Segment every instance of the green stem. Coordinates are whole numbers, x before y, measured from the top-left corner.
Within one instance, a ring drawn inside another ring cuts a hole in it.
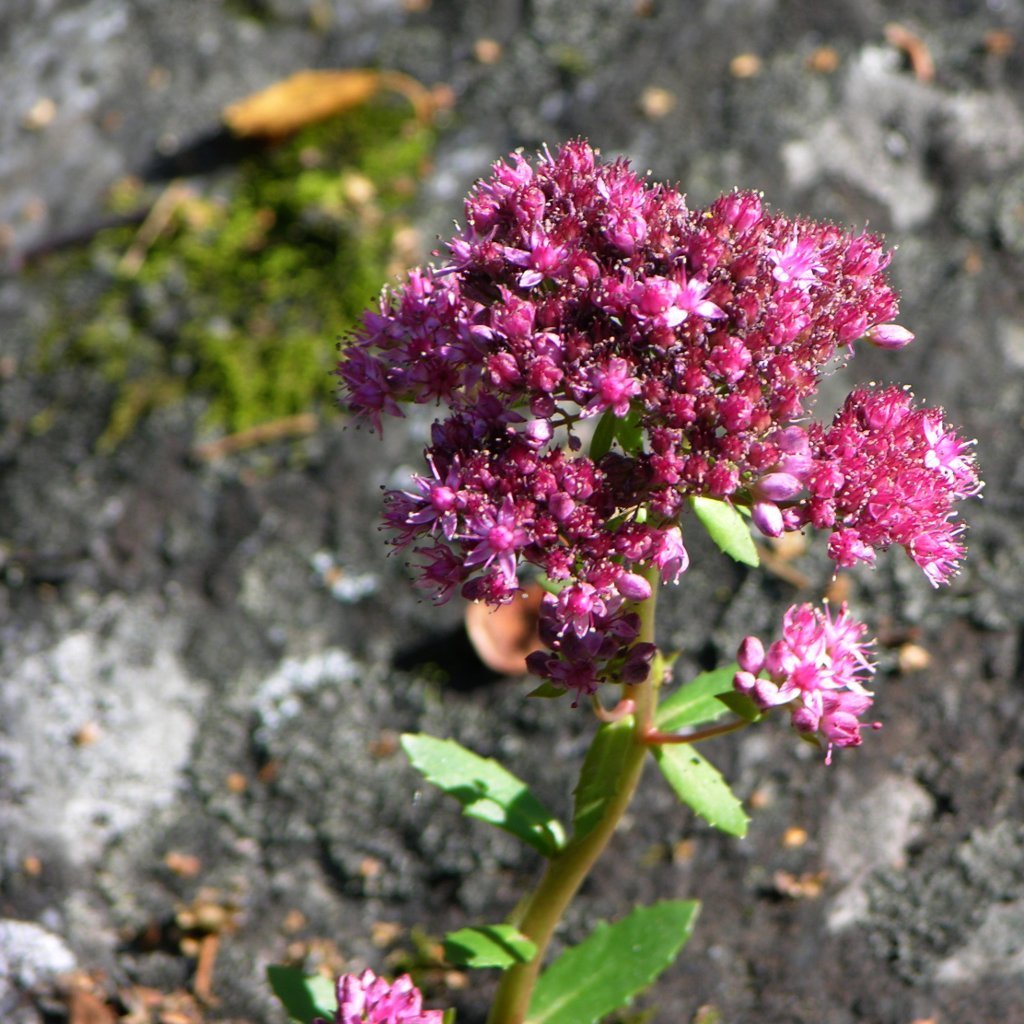
[[[615,793],[605,805],[600,820],[582,837],[572,839],[560,853],[551,858],[538,885],[516,918],[517,929],[537,946],[537,953],[529,963],[514,965],[503,974],[488,1019],[488,1024],[523,1024],[546,951],[558,923],[596,861],[609,842],[632,799],[642,774],[649,748],[642,739],[652,728],[664,666],[663,658],[658,654],[653,660],[647,680],[640,685],[623,688],[636,703],[633,719],[633,740],[624,759]],[[652,597],[636,606],[642,621],[638,642],[653,642],[657,577],[651,572]]]

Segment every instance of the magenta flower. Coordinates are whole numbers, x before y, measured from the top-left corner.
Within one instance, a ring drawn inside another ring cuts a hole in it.
[[[911,394],[896,387],[875,391],[864,389],[853,391],[829,428],[812,427],[815,465],[808,476],[811,496],[802,506],[806,522],[833,530],[828,552],[840,567],[874,560],[875,552],[896,544],[903,546],[934,586],[947,582],[956,571],[965,549],[959,538],[964,528],[953,520],[956,502],[980,492],[981,486],[971,450],[972,445],[944,425],[941,410],[914,408]]]
[[[562,624],[562,630],[571,629],[577,637],[582,638],[592,631],[595,617],[604,615],[607,610],[604,600],[594,586],[584,582],[567,587],[560,591],[555,601]]]
[[[521,523],[513,501],[510,497],[506,497],[501,507],[496,512],[484,510],[469,518],[467,524],[468,530],[460,539],[474,545],[464,561],[465,568],[471,569],[480,566],[486,569],[494,562],[508,581],[516,578],[516,551],[526,540],[527,534]]]
[[[681,530],[677,527],[671,527],[656,534],[653,541],[652,563],[658,568],[663,582],[678,582],[679,576],[687,569],[689,562],[689,557],[684,546]]]
[[[802,289],[806,289],[815,283],[817,276],[825,271],[825,265],[821,261],[817,241],[813,236],[798,238],[795,234],[787,242],[777,249],[770,249],[767,255],[773,266],[772,274],[775,280],[783,284],[790,284]]]
[[[706,298],[711,288],[710,282],[705,280],[689,279],[682,284],[677,302],[677,307],[687,314],[691,313],[709,319],[724,319],[728,316],[718,305]]]
[[[345,974],[337,980],[337,1008],[333,1024],[442,1024],[443,1012],[439,1010],[422,1010],[422,995],[408,975],[402,975],[391,985],[368,969],[360,975]],[[320,1017],[313,1024],[329,1024]]]
[[[414,489],[386,494],[384,519],[395,546],[416,551],[420,581],[441,601],[456,593],[495,605],[514,599],[524,568],[566,585],[565,597],[545,604],[541,617],[551,650],[533,662],[543,676],[580,693],[620,676],[631,645],[629,601],[642,600],[642,580],[676,581],[689,564],[679,524],[690,497],[713,497],[749,511],[757,527],[770,537],[811,525],[830,531],[829,552],[839,566],[872,561],[877,551],[900,543],[935,584],[950,578],[964,552],[952,505],[980,488],[970,448],[931,410],[914,411],[902,392],[856,392],[830,427],[808,423],[808,411],[822,377],[859,338],[882,348],[901,348],[912,336],[897,323],[897,298],[884,276],[890,257],[877,236],[772,214],[756,193],[734,192],[697,211],[675,189],[637,177],[625,161],[604,162],[580,139],[530,161],[515,154],[474,187],[465,204],[465,227],[448,244],[444,265],[413,271],[402,286],[386,292],[342,354],[338,370],[348,407],[377,429],[405,403],[429,404],[439,410],[425,455],[430,472],[414,477]],[[584,451],[580,421],[610,411],[620,423],[590,455]]]
[[[782,637],[766,650],[757,637],[749,636],[744,639],[737,654],[739,669],[734,678],[734,689],[748,696],[763,710],[785,705],[790,709],[792,727],[807,737],[819,736],[827,742],[827,764],[834,746],[858,746],[861,742],[859,717],[871,706],[873,694],[864,686],[875,670],[870,654],[871,643],[863,641],[868,627],[850,616],[844,604],[834,617],[827,605],[821,610],[806,604],[791,607],[784,616]]]
[[[583,411],[587,414],[601,412],[610,408],[617,417],[622,418],[628,414],[631,399],[641,392],[641,384],[631,376],[631,367],[624,358],[611,358],[606,366],[597,368],[591,371],[590,379],[595,393]]]

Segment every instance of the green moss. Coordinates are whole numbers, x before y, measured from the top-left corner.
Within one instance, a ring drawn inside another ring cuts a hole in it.
[[[401,100],[381,100],[316,126],[244,162],[223,196],[186,195],[174,204],[168,224],[145,246],[143,230],[125,227],[101,232],[90,246],[85,271],[79,258],[66,261],[66,277],[75,280],[76,299],[65,298],[42,354],[43,366],[72,363],[92,367],[115,386],[116,398],[101,448],[118,444],[149,409],[197,393],[207,398],[206,429],[232,432],[296,412],[331,407],[336,339],[345,335],[401,265],[395,246],[433,145],[432,131],[413,120]]]

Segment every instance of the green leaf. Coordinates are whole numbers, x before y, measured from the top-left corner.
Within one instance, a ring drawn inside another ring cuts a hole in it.
[[[595,1024],[611,1012],[626,1005],[672,963],[691,934],[699,908],[697,901],[663,901],[652,906],[638,909],[616,924],[600,923],[582,943],[564,952],[541,976],[534,991],[527,1016],[527,1024]]]
[[[486,968],[495,967],[504,969],[518,963],[528,963],[537,953],[535,944],[511,925],[499,924],[464,928],[446,935],[444,943],[444,953],[447,961],[456,966],[471,968]]]
[[[641,424],[642,407],[638,405],[632,405],[626,417],[620,419],[616,419],[614,427],[615,437],[626,455],[633,456],[642,449],[643,431]]]
[[[552,580],[546,574],[541,573],[535,577],[536,581],[546,592],[557,596],[560,592],[572,583],[572,579],[558,580]]]
[[[608,408],[598,422],[592,437],[589,452],[590,459],[596,462],[602,458],[610,449],[616,434],[617,420],[612,409]]]
[[[716,695],[715,699],[738,716],[749,722],[756,722],[764,716],[764,712],[750,697],[733,690],[728,690]]]
[[[655,718],[657,729],[666,732],[673,732],[682,728],[715,721],[729,710],[717,696],[731,686],[733,677],[738,668],[737,664],[731,664],[700,675],[673,693],[659,705]]]
[[[537,698],[554,699],[565,697],[568,691],[555,685],[549,681],[545,681],[527,694],[527,697]]]
[[[615,798],[621,779],[625,763],[634,741],[632,719],[628,717],[619,721],[603,724],[599,729],[589,749],[580,773],[580,780],[575,791],[575,800],[573,824],[573,841],[577,842],[590,832],[600,820],[607,804]]]
[[[654,757],[666,779],[681,800],[714,827],[737,837],[744,837],[749,820],[740,802],[716,768],[692,746],[687,744],[664,744],[653,748]]]
[[[306,976],[300,969],[278,965],[271,965],[266,968],[266,976],[272,990],[282,1004],[291,1019],[302,1024],[309,1024],[316,1016],[332,1021],[337,1005],[335,983],[321,975]]]
[[[759,558],[747,525],[740,513],[731,505],[723,501],[699,496],[690,499],[693,509],[715,543],[723,552],[739,562],[754,567],[759,566]]]
[[[444,740],[421,734],[404,734],[401,739],[402,745],[413,766],[429,781],[459,801],[466,815],[497,826],[520,838],[546,856],[553,856],[565,843],[564,829],[522,781],[492,759],[486,759],[469,751],[454,741]]]

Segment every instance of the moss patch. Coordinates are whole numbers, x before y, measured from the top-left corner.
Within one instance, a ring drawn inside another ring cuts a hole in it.
[[[321,124],[244,161],[219,192],[201,193],[179,186],[160,195],[144,226],[102,230],[85,251],[62,257],[63,298],[40,357],[43,370],[70,364],[94,368],[114,387],[114,403],[100,449],[116,446],[148,410],[196,393],[206,398],[205,429],[232,432],[296,412],[330,407],[336,338],[344,336],[387,281],[418,255],[406,219],[433,146],[433,131],[411,118],[408,106],[399,100],[383,99]],[[111,201],[122,208],[133,201],[131,186],[122,186]]]

